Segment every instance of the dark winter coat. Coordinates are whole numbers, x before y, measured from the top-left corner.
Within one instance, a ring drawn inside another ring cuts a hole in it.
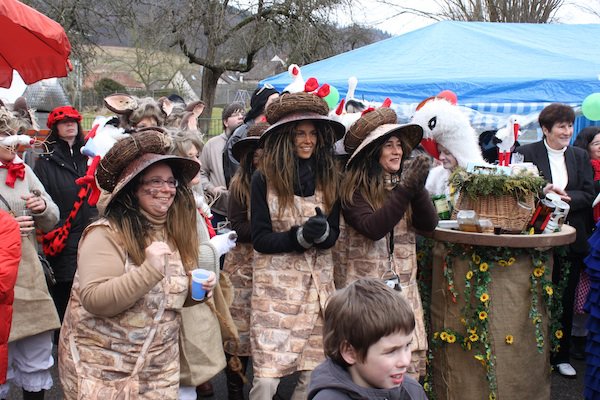
[[[60,218],[56,227],[62,226],[73,207],[81,187],[75,183],[76,179],[85,175],[87,168],[87,157],[81,154],[80,150],[83,144],[83,139],[77,140],[70,150],[68,143],[51,135],[48,139],[48,143],[55,142],[49,146],[50,153],[42,155],[35,165],[34,171],[51,197],[58,206],[60,211]],[[55,257],[47,257],[54,270],[58,281],[66,282],[72,281],[77,267],[77,250],[79,240],[85,228],[97,215],[97,208],[89,206],[86,199],[81,207],[74,220],[64,250]]]
[[[427,396],[419,383],[408,375],[405,375],[403,383],[398,387],[391,389],[384,389],[366,388],[358,385],[352,381],[350,374],[346,369],[329,359],[317,367],[312,373],[308,391],[308,400],[374,400],[427,400]]]

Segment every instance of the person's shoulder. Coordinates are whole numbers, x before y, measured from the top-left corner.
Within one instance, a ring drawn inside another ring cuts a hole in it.
[[[408,394],[410,396],[405,400],[427,400],[427,397],[423,388],[421,384],[413,378],[405,374],[405,378],[402,386]]]
[[[320,390],[317,394],[310,398],[312,400],[351,400],[352,398],[342,391],[330,388],[326,389]]]

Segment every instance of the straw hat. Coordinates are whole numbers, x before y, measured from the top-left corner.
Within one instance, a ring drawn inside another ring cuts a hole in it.
[[[270,104],[265,113],[267,121],[272,125],[264,132],[260,140],[261,145],[267,137],[284,126],[290,124],[294,124],[301,121],[321,121],[331,126],[335,134],[335,140],[340,139],[345,133],[345,126],[339,122],[328,117],[329,108],[326,102],[321,98],[315,94],[302,92],[296,93],[287,93],[282,95],[272,103]]]
[[[251,126],[248,131],[246,137],[241,139],[232,145],[232,154],[235,160],[239,162],[244,154],[257,149],[259,145],[260,136],[269,128],[269,124],[265,123],[258,123]]]
[[[190,181],[198,174],[200,167],[199,163],[190,159],[166,154],[171,144],[171,140],[164,132],[154,129],[146,129],[132,134],[116,143],[101,160],[96,171],[96,178],[99,187],[111,194],[105,204],[109,204],[128,183],[147,168],[158,162],[165,162],[174,170],[179,172],[186,181]]]
[[[354,162],[358,159],[361,153],[366,153],[366,149],[385,142],[392,136],[396,136],[400,139],[403,150],[403,158],[406,158],[414,148],[418,145],[422,138],[423,130],[420,125],[410,124],[382,124],[371,131],[364,139],[354,151],[347,162],[346,167],[350,166]]]

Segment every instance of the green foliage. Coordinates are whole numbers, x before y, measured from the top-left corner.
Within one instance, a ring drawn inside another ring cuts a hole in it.
[[[103,98],[111,94],[116,93],[127,93],[126,87],[116,81],[109,78],[103,78],[99,80],[94,84],[94,89],[99,96]]]
[[[533,175],[527,172],[521,172],[515,175],[508,176],[500,173],[480,174],[475,174],[467,173],[465,169],[461,168],[457,168],[451,175],[448,182],[459,191],[474,199],[483,196],[491,196],[514,195],[521,198],[530,193],[539,193],[545,184],[545,180],[541,177]]]

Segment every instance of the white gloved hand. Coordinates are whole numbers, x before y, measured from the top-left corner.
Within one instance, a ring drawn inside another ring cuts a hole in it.
[[[214,247],[217,252],[217,257],[220,257],[228,252],[236,246],[237,237],[237,233],[235,231],[231,231],[224,234],[217,235],[210,239],[210,242]]]

